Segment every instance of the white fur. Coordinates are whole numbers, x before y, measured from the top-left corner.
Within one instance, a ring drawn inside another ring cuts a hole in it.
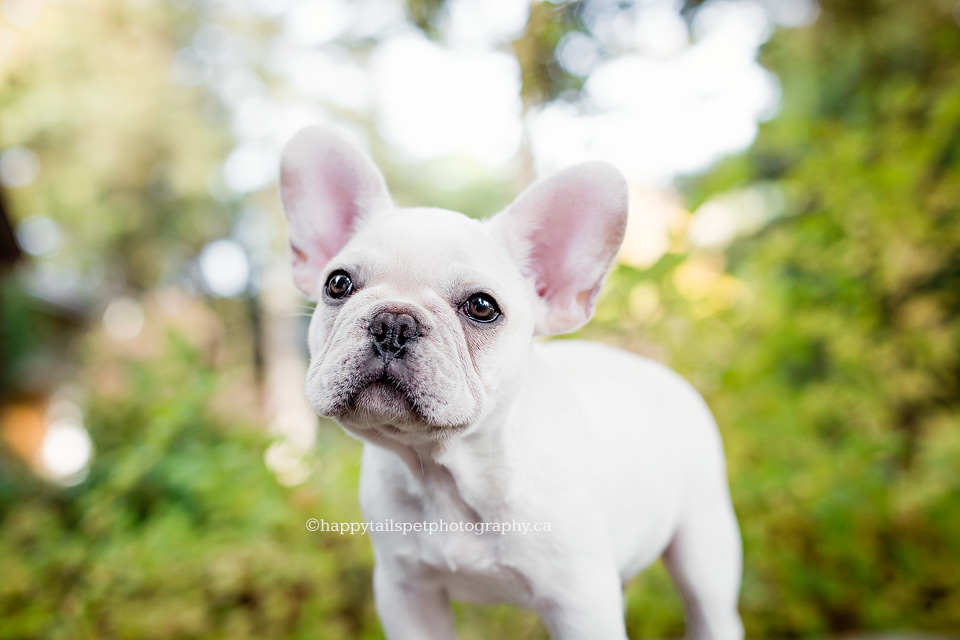
[[[578,165],[531,187],[500,215],[482,223],[442,209],[395,209],[374,166],[339,136],[315,127],[298,135],[285,152],[282,187],[300,287],[318,301],[309,334],[311,359],[306,392],[313,407],[365,441],[359,500],[368,521],[549,523],[548,533],[371,532],[376,561],[374,577],[377,608],[388,639],[441,639],[455,636],[449,599],[512,603],[538,611],[555,639],[624,639],[622,585],[662,554],[685,601],[690,638],[738,640],[743,634],[736,608],[741,562],[740,539],[727,488],[721,440],[709,411],[694,389],[665,366],[607,347],[583,342],[536,342],[533,336],[571,330],[587,321],[624,232],[627,187],[616,168],[598,163]],[[400,359],[388,362],[371,355],[370,320],[383,310],[415,316],[422,331]],[[494,296],[504,315],[495,323],[481,326],[463,315],[461,302],[477,291]],[[351,296],[334,302],[322,292],[327,276],[337,268],[349,272],[357,288]],[[379,374],[391,378],[394,387],[372,382]]]

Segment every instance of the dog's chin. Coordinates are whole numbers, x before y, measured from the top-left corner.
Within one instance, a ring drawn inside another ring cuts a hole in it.
[[[343,417],[356,421],[374,424],[383,423],[399,426],[410,426],[425,425],[425,419],[410,400],[405,392],[396,384],[386,379],[382,378],[370,383],[357,391],[350,399],[345,409]]]
[[[343,427],[364,438],[381,442],[385,439],[411,445],[443,440],[463,430],[468,425],[438,423],[428,417],[400,384],[384,376],[363,386],[353,393],[342,409],[334,416]]]

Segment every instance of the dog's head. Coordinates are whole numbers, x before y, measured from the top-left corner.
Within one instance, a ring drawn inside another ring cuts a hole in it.
[[[333,417],[356,434],[376,440],[386,438],[409,444],[438,440],[463,431],[502,404],[518,384],[534,335],[566,333],[586,323],[624,233],[628,193],[622,175],[611,165],[593,162],[573,166],[531,186],[502,212],[483,223],[447,209],[397,208],[392,202],[381,174],[367,157],[336,132],[326,127],[310,127],[297,134],[282,152],[281,195],[288,220],[295,283],[316,305],[309,331],[310,365],[307,381],[307,397],[318,414]]]

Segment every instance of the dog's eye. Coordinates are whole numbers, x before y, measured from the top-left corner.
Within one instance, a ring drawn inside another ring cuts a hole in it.
[[[349,275],[345,271],[337,270],[330,275],[327,281],[325,289],[328,296],[335,299],[343,298],[350,294],[353,290],[353,283]]]
[[[463,313],[472,319],[478,322],[491,322],[497,319],[500,315],[500,310],[495,300],[490,296],[486,294],[478,293],[469,298],[462,306]]]

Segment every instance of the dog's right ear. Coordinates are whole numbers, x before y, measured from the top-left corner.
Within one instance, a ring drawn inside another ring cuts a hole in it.
[[[364,219],[391,206],[391,201],[383,176],[369,158],[336,130],[325,126],[310,126],[299,131],[287,144],[282,153],[280,179],[280,192],[289,227],[289,240],[291,244],[294,282],[312,300],[319,298],[324,267],[343,247]]]

